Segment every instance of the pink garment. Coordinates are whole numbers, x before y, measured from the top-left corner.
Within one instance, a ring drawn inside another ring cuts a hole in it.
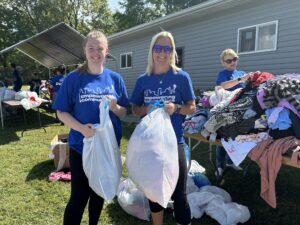
[[[261,84],[267,81],[268,80],[274,80],[275,78],[273,74],[267,72],[263,72],[257,71],[253,73],[250,73],[250,79],[252,82],[252,87],[257,87]]]
[[[259,165],[260,169],[261,179],[261,193],[260,195],[271,207],[276,208],[276,198],[275,183],[277,176],[282,164],[282,155],[290,148],[296,146],[300,143],[300,140],[299,140],[292,136],[288,136],[290,137],[283,138],[276,140],[270,138],[264,141],[259,144],[250,152],[248,156]]]

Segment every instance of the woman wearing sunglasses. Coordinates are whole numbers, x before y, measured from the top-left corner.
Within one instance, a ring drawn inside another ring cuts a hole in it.
[[[229,91],[232,91],[238,88],[243,88],[242,83],[248,79],[250,75],[246,75],[244,71],[238,71],[237,69],[237,65],[239,57],[238,56],[236,52],[232,49],[226,49],[221,53],[220,58],[221,62],[224,68],[218,75],[218,77],[216,83],[218,85]],[[222,176],[224,170],[225,164],[225,159],[226,161],[226,166],[228,166],[234,169],[238,170],[242,170],[242,168],[234,165],[232,161],[231,161],[224,148],[219,146],[216,149],[216,164],[219,176]]]
[[[137,116],[142,117],[146,115],[154,102],[157,100],[163,100],[165,104],[164,108],[170,115],[173,128],[176,134],[178,144],[179,172],[179,178],[175,190],[173,194],[175,219],[177,224],[186,225],[191,224],[191,215],[189,205],[186,196],[186,190],[187,168],[183,144],[184,142],[182,124],[186,115],[195,112],[195,97],[191,81],[189,74],[179,68],[175,65],[177,57],[175,46],[174,39],[171,33],[164,31],[155,35],[152,39],[148,55],[148,65],[145,73],[138,78],[131,96],[132,108],[133,113]],[[154,225],[163,225],[163,207],[156,203],[149,200],[152,219]]]

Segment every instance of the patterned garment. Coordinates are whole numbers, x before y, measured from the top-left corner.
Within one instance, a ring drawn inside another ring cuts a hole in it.
[[[299,80],[295,80],[284,78],[283,79],[271,81],[267,83],[265,87],[263,87],[265,94],[264,99],[263,101],[267,109],[268,108],[269,108],[277,106],[280,100],[284,99],[288,101],[289,103],[295,107],[298,112],[300,112],[300,101],[296,98],[294,97],[299,94],[300,94],[300,82]]]
[[[237,122],[241,122],[243,119],[243,115],[246,110],[251,108],[253,104],[253,97],[247,96],[238,100],[232,104],[227,106],[223,109],[221,111],[217,112],[212,116],[209,119],[204,125],[204,126],[209,132],[214,133],[221,127],[224,126],[232,124]]]

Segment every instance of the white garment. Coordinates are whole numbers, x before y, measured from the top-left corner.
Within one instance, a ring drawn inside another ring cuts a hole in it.
[[[249,152],[255,147],[257,143],[255,142],[245,142],[239,143],[235,141],[234,141],[230,138],[227,143],[222,137],[221,141],[224,148],[228,154],[231,160],[233,161],[234,165],[239,166],[241,162],[245,159]]]

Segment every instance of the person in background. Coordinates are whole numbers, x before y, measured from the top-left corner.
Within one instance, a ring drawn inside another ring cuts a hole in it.
[[[54,102],[57,94],[62,84],[65,77],[65,67],[63,66],[59,66],[54,70],[54,74],[56,74],[51,78],[50,78],[49,82],[51,86],[49,87],[53,89],[52,102]]]
[[[32,80],[29,83],[30,89],[28,89],[32,92],[36,92],[39,96],[40,92],[40,88],[42,83],[40,79],[38,77],[38,73],[36,72],[34,72],[32,76]]]
[[[238,88],[242,88],[245,81],[249,78],[248,74],[246,75],[244,71],[237,70],[237,66],[239,57],[236,52],[232,49],[226,49],[222,51],[220,57],[221,63],[224,68],[218,75],[216,82],[217,85],[221,86],[228,91],[232,91]],[[242,168],[238,166],[235,166],[231,160],[223,147],[217,145],[216,152],[216,165],[218,172],[216,175],[222,176],[225,166],[225,160],[226,162],[226,166],[230,167],[236,170],[242,170]]]
[[[71,182],[71,195],[64,214],[64,225],[79,225],[81,221],[83,213],[87,203],[89,204],[88,208],[89,216],[89,225],[97,225],[103,207],[104,199],[96,194],[89,186],[89,182],[87,177],[84,172],[82,159],[83,143],[84,138],[92,137],[95,133],[95,129],[92,128],[93,124],[100,123],[99,118],[99,103],[104,96],[115,96],[111,100],[109,106],[110,112],[109,112],[117,140],[119,144],[122,136],[122,128],[120,118],[126,115],[129,102],[125,85],[121,75],[104,67],[104,63],[108,52],[108,42],[106,37],[101,31],[91,31],[84,40],[83,46],[87,62],[77,69],[71,72],[64,80],[55,99],[53,107],[57,112],[58,117],[63,123],[71,128],[68,140],[70,148],[69,160],[71,173],[72,177]]]
[[[191,214],[186,195],[186,191],[187,167],[184,149],[183,147],[184,141],[182,124],[186,115],[194,112],[196,108],[195,103],[195,97],[191,80],[189,74],[176,66],[176,61],[177,57],[174,39],[171,33],[164,31],[155,35],[152,39],[149,50],[148,57],[148,64],[146,72],[140,76],[138,78],[131,96],[132,108],[133,113],[137,116],[142,117],[146,115],[154,102],[158,97],[165,102],[165,109],[170,115],[173,128],[176,134],[178,144],[179,168],[179,178],[175,190],[173,194],[175,219],[177,224],[186,225],[191,224]],[[163,225],[163,207],[156,203],[149,200],[152,219],[154,225]]]
[[[16,69],[16,65],[15,63],[11,63],[11,67],[13,71],[12,73],[13,77],[13,90],[16,92],[20,91],[22,87],[22,79],[21,79],[19,71]]]

